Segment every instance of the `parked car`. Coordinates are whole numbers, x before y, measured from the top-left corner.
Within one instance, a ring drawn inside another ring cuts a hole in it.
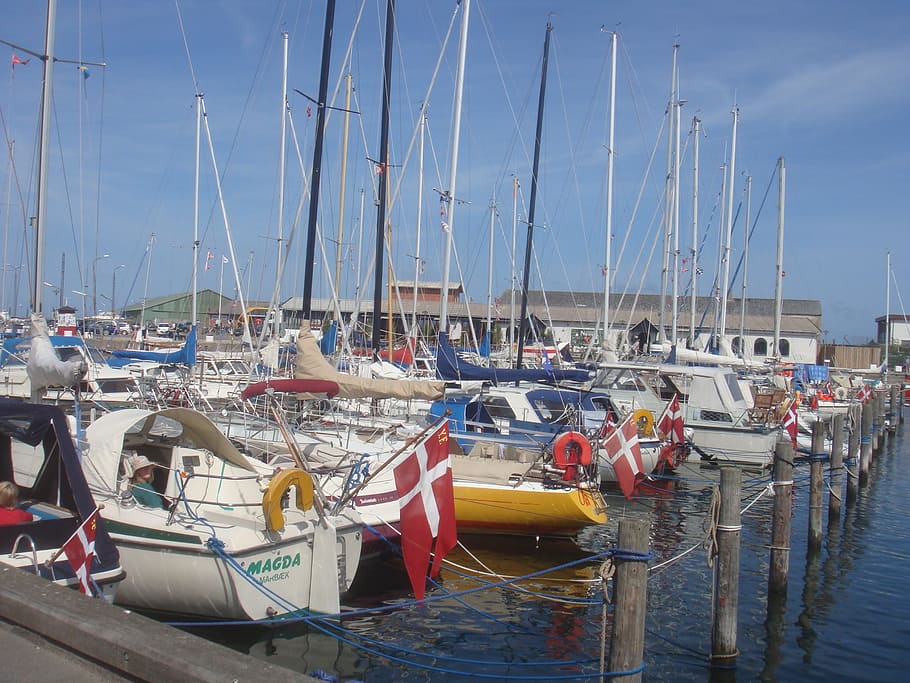
[[[170,325],[166,323],[158,323],[155,330],[157,335],[164,337],[170,336],[171,330]]]

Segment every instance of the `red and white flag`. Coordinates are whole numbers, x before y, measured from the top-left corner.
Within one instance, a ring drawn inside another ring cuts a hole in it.
[[[678,394],[674,394],[673,398],[667,405],[655,426],[658,437],[662,440],[666,440],[673,444],[685,444],[684,425]]]
[[[668,403],[656,424],[655,428],[658,438],[669,443],[661,447],[659,457],[659,464],[665,464],[670,467],[675,467],[677,463],[677,455],[684,451],[685,444],[684,423],[677,393],[673,397]]]
[[[442,559],[457,543],[454,494],[449,446],[448,420],[427,436],[410,452],[400,456],[393,469],[400,508],[401,540],[403,560],[417,600],[424,599],[427,571],[432,553],[434,559],[428,576],[433,577],[438,574]]]
[[[63,544],[62,548],[76,576],[80,582],[80,591],[87,595],[92,595],[90,584],[90,574],[94,551],[98,512],[97,508],[76,530],[70,538]]]
[[[791,439],[793,446],[795,452],[797,448],[798,421],[797,416],[797,400],[792,400],[782,422],[782,426]]]
[[[645,474],[638,438],[638,427],[633,417],[633,413],[629,413],[617,429],[612,432],[603,442],[607,460],[613,467],[617,480],[624,495],[627,499],[631,499],[639,476]]]
[[[864,406],[872,398],[873,392],[870,386],[866,384],[864,384],[859,390],[857,394],[857,398]]]

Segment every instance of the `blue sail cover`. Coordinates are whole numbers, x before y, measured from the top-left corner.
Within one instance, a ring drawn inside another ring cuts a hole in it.
[[[586,382],[591,378],[587,370],[562,370],[550,368],[531,369],[487,368],[475,365],[459,358],[448,342],[446,333],[441,332],[439,336],[436,359],[436,372],[439,379],[451,381],[487,381],[494,384],[525,381],[526,382],[548,382],[563,381]]]
[[[150,361],[165,364],[182,364],[190,366],[196,365],[197,330],[194,324],[187,336],[184,346],[179,349],[170,351],[147,351],[124,349],[117,349],[110,351],[114,357],[109,364],[115,367],[120,367],[132,361]]]

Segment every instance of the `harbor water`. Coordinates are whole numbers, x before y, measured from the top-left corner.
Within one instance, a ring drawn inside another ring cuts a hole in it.
[[[333,622],[272,627],[227,626],[189,629],[257,658],[304,673],[323,673],[340,681],[600,680],[602,648],[608,660],[613,607],[605,603],[601,571],[604,551],[615,546],[619,520],[631,517],[649,520],[651,533],[643,680],[806,681],[906,681],[906,659],[910,641],[910,615],[905,594],[910,577],[910,534],[906,511],[910,488],[905,466],[910,458],[910,432],[905,425],[874,457],[868,479],[851,505],[844,501],[839,519],[828,521],[828,485],[825,489],[825,526],[821,550],[808,552],[809,464],[795,466],[789,584],[785,599],[769,602],[767,589],[772,516],[769,474],[743,472],[740,583],[737,640],[739,655],[733,667],[710,669],[713,571],[704,543],[718,469],[693,461],[683,466],[672,479],[655,482],[629,503],[615,490],[607,490],[610,520],[606,525],[583,531],[573,543],[548,540],[464,537],[423,604],[413,604],[406,575],[395,560],[372,566],[344,602],[351,615]]]

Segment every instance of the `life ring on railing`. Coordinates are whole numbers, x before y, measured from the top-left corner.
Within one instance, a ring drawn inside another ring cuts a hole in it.
[[[633,412],[633,420],[637,427],[639,436],[650,437],[654,436],[654,416],[652,412],[645,408],[640,408]]]
[[[164,393],[164,400],[167,406],[172,407],[189,407],[189,402],[185,390],[181,388],[171,388]]]
[[[586,466],[592,464],[592,451],[590,443],[582,433],[571,431],[561,433],[555,440],[553,446],[554,463],[562,469],[572,465],[579,465]]]
[[[284,515],[281,506],[281,501],[284,495],[292,485],[296,487],[296,507],[302,511],[312,508],[314,500],[314,486],[312,478],[308,473],[300,469],[293,468],[280,471],[273,476],[263,496],[262,506],[267,528],[271,531],[279,531],[285,527]]]

